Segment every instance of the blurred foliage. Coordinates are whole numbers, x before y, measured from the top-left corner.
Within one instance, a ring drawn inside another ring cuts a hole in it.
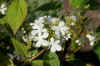
[[[90,1],[92,0],[89,1],[91,11],[92,10],[99,9],[100,7],[100,3],[95,0]]]
[[[72,4],[72,9],[81,8],[83,8],[85,5],[89,0],[79,0],[81,1],[77,0],[70,0]]]
[[[32,66],[45,66],[43,64],[43,60],[34,60],[36,61],[32,61]]]
[[[14,66],[13,61],[8,57],[4,55],[0,52],[0,66]]]
[[[97,40],[94,47],[94,51],[97,55],[99,60],[100,60],[100,40]],[[96,34],[100,36],[100,25],[96,30]]]
[[[33,21],[35,17],[36,18],[39,16],[49,15],[54,16],[59,16],[60,14],[60,9],[64,8],[64,5],[62,4],[63,3],[55,0],[45,0],[47,1],[40,0],[36,1],[38,0],[27,0],[28,4],[28,9],[29,7],[28,11],[28,15],[27,20],[30,21],[28,20]]]

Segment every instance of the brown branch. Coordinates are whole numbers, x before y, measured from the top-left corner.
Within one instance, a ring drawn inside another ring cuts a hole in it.
[[[68,1],[70,0],[64,0],[64,8],[67,16],[69,16],[71,12],[72,8],[72,4]]]
[[[28,60],[31,64],[32,60],[34,60],[35,59],[42,54],[48,49],[46,48],[47,49],[42,49],[38,54],[34,56],[30,59]]]

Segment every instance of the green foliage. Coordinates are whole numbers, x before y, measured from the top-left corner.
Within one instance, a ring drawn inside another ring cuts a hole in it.
[[[43,64],[43,60],[36,60],[32,61],[32,66],[45,66]]]
[[[98,28],[97,26],[96,33],[98,35],[100,35],[100,25]]]
[[[99,61],[100,59],[100,40],[98,40],[98,42],[97,40],[94,48],[94,52],[97,54]]]
[[[97,40],[94,47],[94,51],[97,55],[100,61],[100,40]],[[100,25],[96,30],[96,34],[99,35],[100,35]]]
[[[90,7],[89,9],[96,10],[94,9],[99,9],[100,7],[100,2],[96,2],[96,0],[94,0],[90,1],[92,0],[89,1]]]
[[[16,50],[16,51],[20,56],[24,56],[27,55],[27,51],[23,43],[22,43],[14,38],[11,38],[13,45]]]
[[[60,62],[56,53],[48,52],[46,52],[43,57],[44,61],[44,66],[60,66]]]
[[[16,34],[16,33],[21,25],[24,21],[27,14],[27,6],[25,0],[15,0],[13,1],[12,2],[10,6],[9,6],[7,14],[5,19],[6,19],[7,22],[10,26],[14,34]]]
[[[11,59],[4,55],[0,52],[0,66],[14,66],[14,65]]]
[[[60,9],[63,8],[63,4],[60,2],[55,1],[57,0],[45,0],[47,1],[39,0],[28,0],[28,5],[29,3],[28,10],[28,15],[27,20],[30,21],[28,20],[33,21],[31,20],[39,16],[49,15],[54,16],[59,16],[60,14]],[[33,6],[33,4],[34,4],[34,5]]]
[[[71,0],[72,6],[73,9],[80,8],[81,8],[89,1],[87,0]]]

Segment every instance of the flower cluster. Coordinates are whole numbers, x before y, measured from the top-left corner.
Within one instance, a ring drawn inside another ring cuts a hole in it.
[[[95,37],[93,35],[87,34],[86,36],[89,40],[91,46],[93,46],[95,41]]]
[[[51,53],[52,52],[61,51],[62,50],[62,46],[63,42],[69,39],[70,37],[71,39],[71,34],[69,30],[71,28],[67,27],[66,23],[62,20],[59,19],[59,18],[48,16],[42,16],[44,17],[40,17],[37,19],[33,21],[35,22],[30,23],[30,25],[32,28],[31,32],[30,32],[28,37],[29,41],[32,41],[33,42],[33,46],[38,48],[41,47],[46,47],[50,48]],[[25,42],[27,42],[27,39],[24,37]]]
[[[5,3],[1,4],[0,9],[0,13],[3,15],[5,15],[5,13],[7,10],[7,8],[5,4],[3,4]]]
[[[37,19],[33,21],[35,22],[31,22],[30,25],[32,28],[32,29],[28,35],[25,35],[22,37],[25,43],[26,42],[30,41],[32,42],[34,47],[38,48],[42,47],[46,48],[45,47],[49,48],[51,52],[61,51],[63,47],[62,46],[68,39],[69,41],[69,38],[73,39],[73,36],[77,34],[75,33],[74,35],[74,29],[70,28],[73,26],[73,27],[77,27],[77,25],[76,16],[69,16],[68,18],[70,21],[70,23],[65,23],[65,21],[60,19],[56,17],[46,16],[42,16],[44,17],[40,17]],[[95,37],[93,35],[87,34],[87,35],[80,37],[78,37],[74,40],[72,40],[76,42],[74,43],[79,45],[77,46],[82,46],[86,44],[87,40],[83,39],[86,38],[89,40],[90,46],[94,46],[93,45],[95,41]],[[27,32],[23,29],[21,30],[25,33]]]

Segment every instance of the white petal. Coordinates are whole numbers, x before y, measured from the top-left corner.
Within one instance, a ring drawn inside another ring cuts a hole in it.
[[[49,40],[52,42],[54,42],[54,38],[53,37]]]
[[[77,40],[76,39],[75,43],[79,43],[81,41]]]
[[[48,41],[44,41],[43,44],[43,46],[49,46],[50,45]]]
[[[48,33],[44,33],[43,36],[43,38],[47,38],[49,34]]]
[[[60,42],[60,40],[56,40],[55,43],[55,44],[59,44]]]
[[[64,30],[63,32],[62,30],[61,33],[64,37],[65,33]]]
[[[59,45],[56,45],[56,49],[57,51],[61,51],[62,49],[63,48]]]
[[[3,8],[4,11],[8,10],[6,9],[8,8]]]
[[[86,35],[87,38],[91,38],[91,35],[89,34]]]
[[[59,27],[63,27],[64,26],[64,22],[60,21],[62,22],[59,22]]]
[[[30,23],[31,26],[35,24],[34,23]]]
[[[3,10],[1,10],[1,14],[5,15],[5,11]]]
[[[52,52],[56,52],[56,48],[55,47],[51,47],[50,51]]]
[[[5,4],[3,3],[1,6],[1,8],[5,8]]]
[[[93,46],[94,45],[94,41],[90,42],[90,45]]]
[[[72,22],[71,25],[74,26],[75,24],[75,22]]]
[[[58,27],[54,26],[53,25],[52,30],[57,30],[57,28]]]
[[[41,46],[41,42],[37,42],[35,46],[36,47],[40,47]]]
[[[36,30],[34,30],[30,33],[34,36],[39,32]]]

